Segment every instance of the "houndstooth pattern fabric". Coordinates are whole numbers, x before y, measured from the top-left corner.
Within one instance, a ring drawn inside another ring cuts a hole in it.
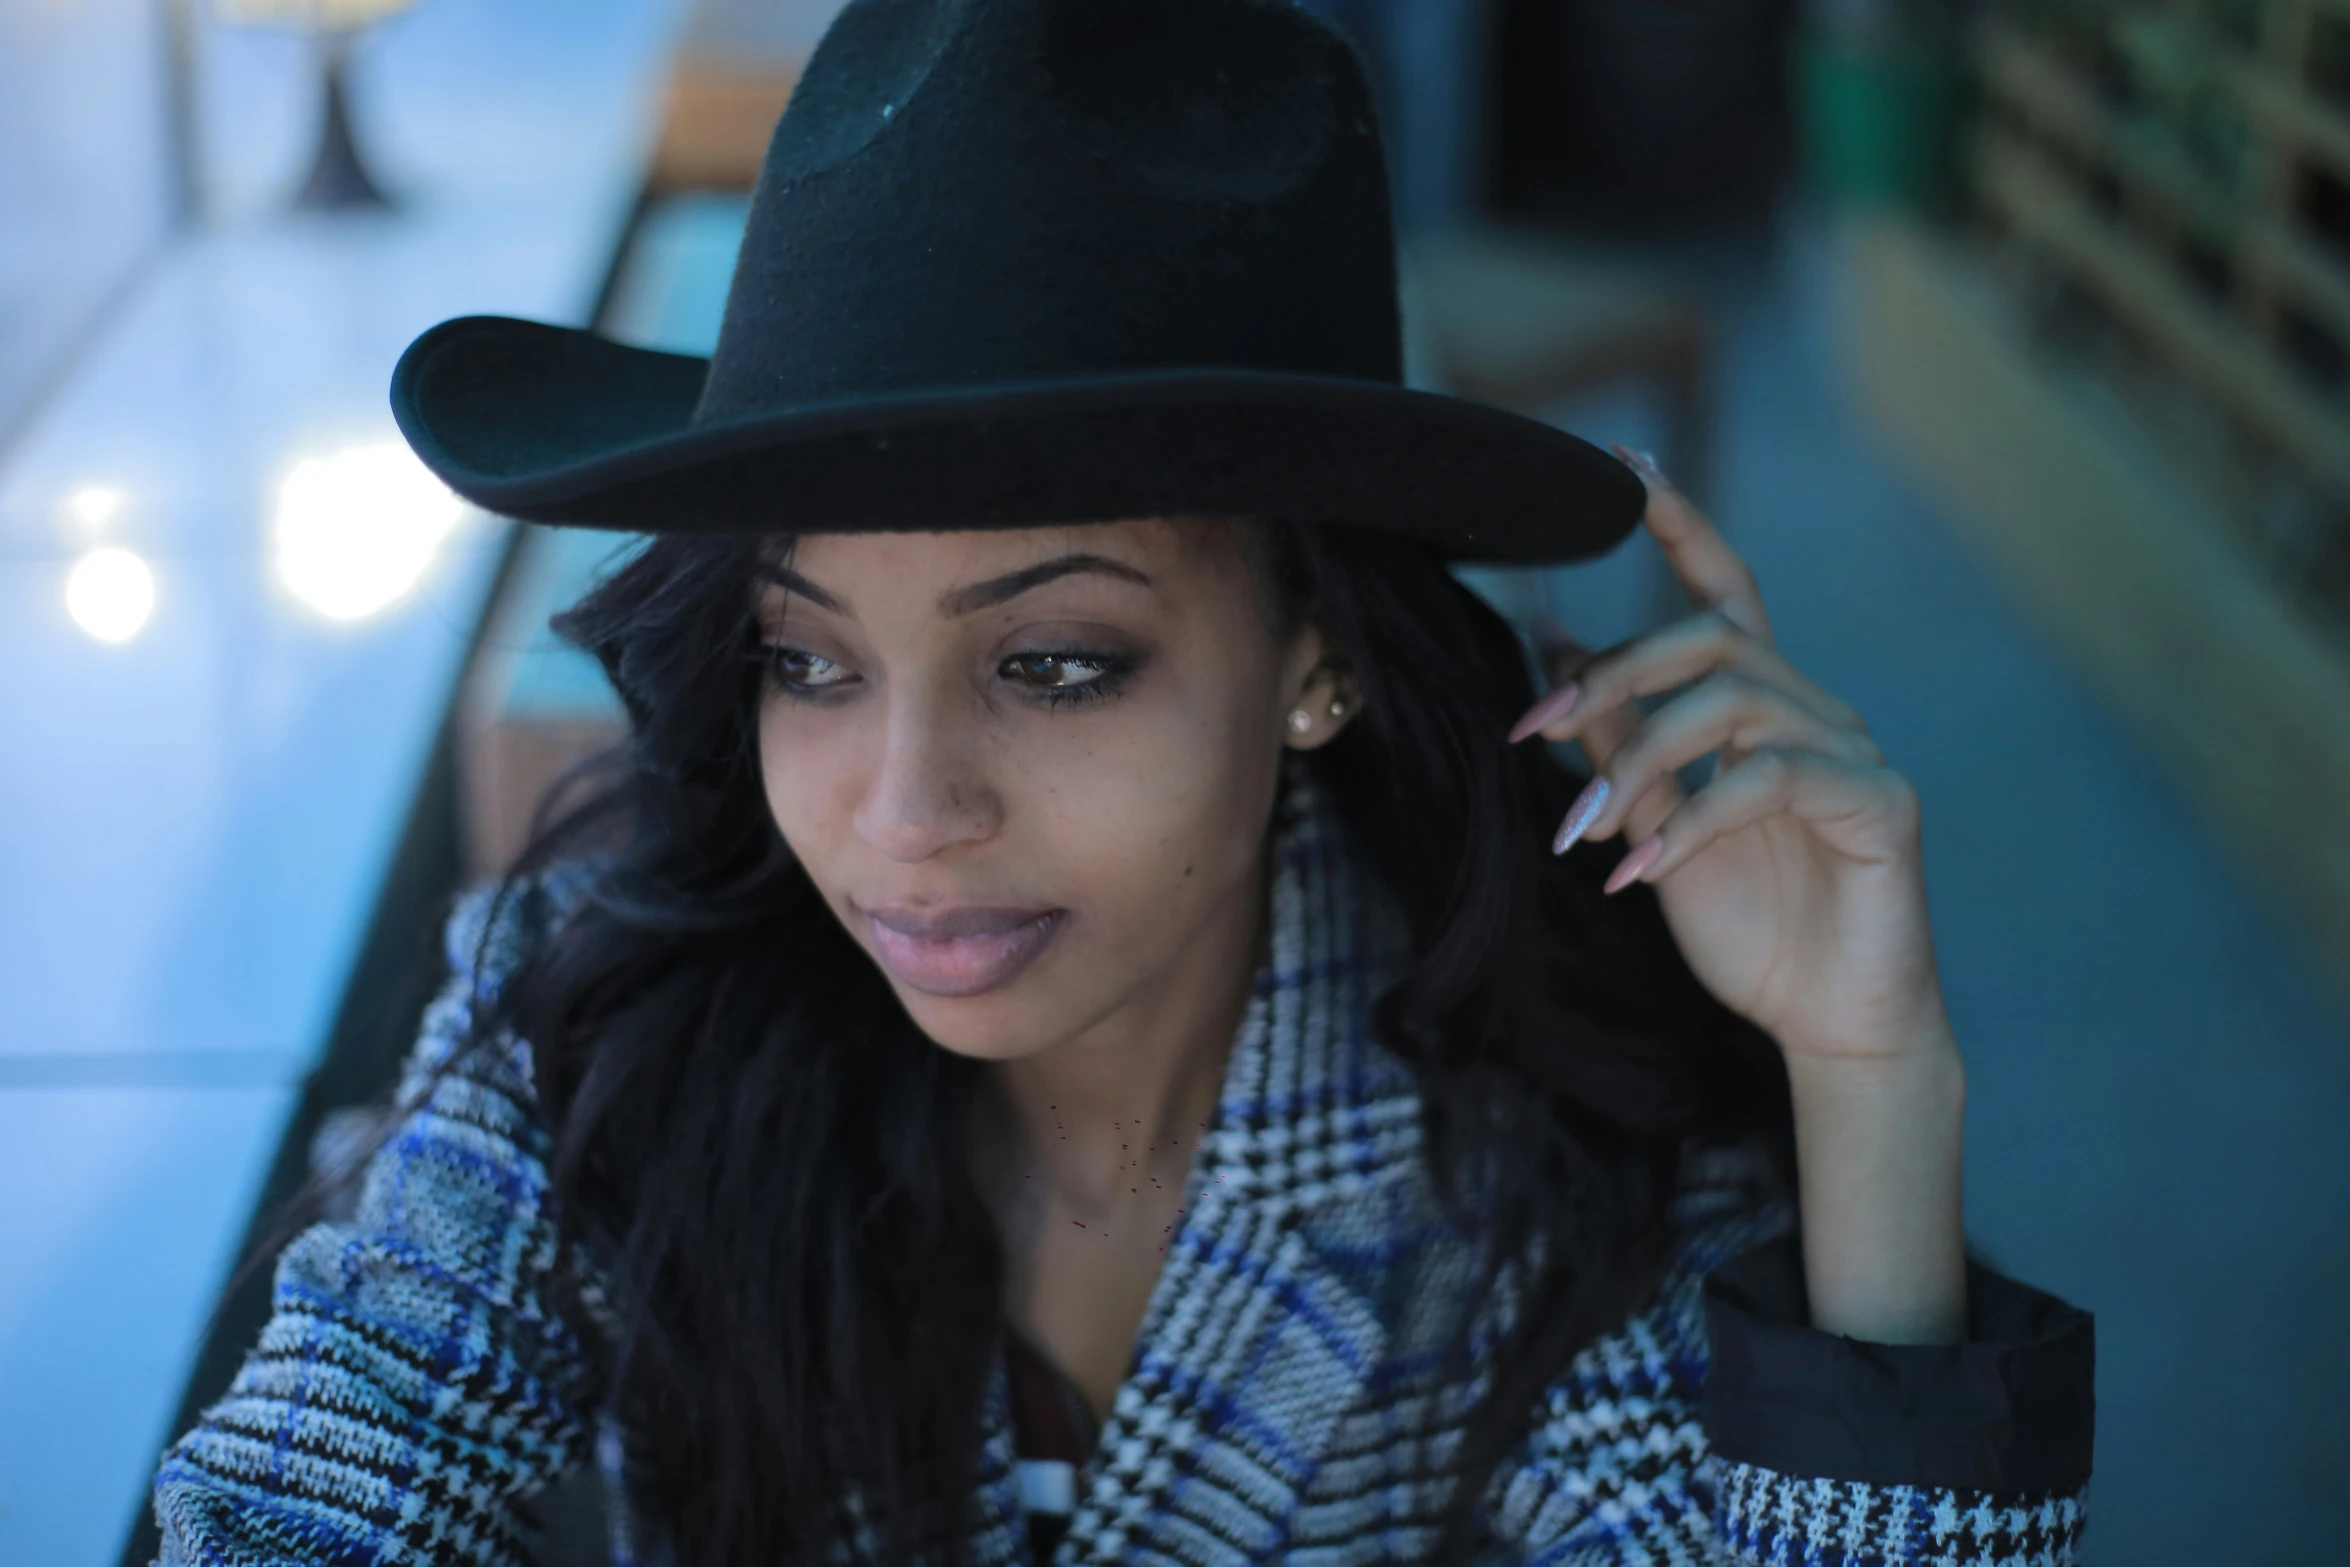
[[[1878,1487],[1828,1480],[1794,1480],[1748,1465],[1728,1465],[1721,1511],[1725,1536],[1744,1558],[1809,1567],[1856,1567],[1887,1559],[1939,1567],[1968,1567],[1980,1561],[2053,1564],[2074,1562],[2085,1518],[2084,1498],[2078,1495],[2049,1495],[2026,1501],[1940,1488]]]
[[[1275,852],[1271,939],[1163,1267],[1055,1562],[1340,1567],[1426,1559],[1491,1346],[1514,1318],[1514,1273],[1472,1304],[1472,1240],[1445,1221],[1425,1184],[1415,1079],[1371,1034],[1370,1005],[1407,957],[1400,921],[1361,870],[1325,804],[1302,783],[1286,795]],[[373,1165],[357,1219],[310,1230],[280,1261],[275,1315],[227,1397],[166,1454],[154,1491],[166,1565],[319,1562],[509,1564],[528,1560],[523,1498],[600,1449],[610,1495],[626,1497],[615,1431],[598,1429],[589,1340],[610,1327],[591,1279],[568,1314],[548,1306],[560,1265],[543,1211],[546,1131],[532,1110],[527,1051],[509,1051],[442,1081]],[[2058,1567],[2077,1561],[2086,1498],[1831,1482],[1726,1461],[1711,1450],[1698,1404],[1707,1364],[1705,1276],[1793,1222],[1742,1156],[1717,1150],[1694,1160],[1676,1207],[1677,1262],[1651,1306],[1574,1357],[1484,1495],[1488,1562],[1587,1566]],[[1027,1563],[1007,1379],[999,1364],[988,1390],[972,1546],[981,1563]],[[407,1080],[418,1085],[463,1029],[480,898],[451,923],[456,979],[429,1017]],[[868,1509],[845,1495],[833,1560],[876,1560]],[[1445,1374],[1438,1355],[1462,1310],[1473,1317],[1471,1375]],[[658,1560],[623,1500],[611,1520],[623,1563]],[[492,970],[512,959],[519,934],[493,932]]]
[[[164,1562],[237,1564],[337,1562],[522,1564],[531,1559],[514,1500],[572,1468],[587,1452],[591,1359],[581,1325],[550,1309],[557,1242],[545,1210],[544,1134],[528,1091],[528,1055],[511,1040],[502,1056],[444,1077],[424,1099],[420,1089],[467,1032],[474,942],[487,904],[476,897],[450,926],[449,955],[460,975],[429,1008],[399,1094],[409,1114],[369,1167],[354,1220],[316,1225],[290,1244],[277,1263],[272,1317],[226,1394],[162,1460],[153,1491]]]

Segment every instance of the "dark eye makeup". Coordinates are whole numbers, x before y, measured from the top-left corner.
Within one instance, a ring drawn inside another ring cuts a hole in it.
[[[996,666],[996,677],[1014,688],[1020,698],[1054,709],[1114,697],[1144,661],[1138,654],[1100,649],[1050,648],[1027,650],[1005,656]],[[762,643],[759,654],[768,688],[800,702],[826,702],[860,682],[853,672],[825,657],[785,643]]]
[[[1102,700],[1114,696],[1141,663],[1133,654],[1071,649],[1024,652],[1008,656],[998,665],[997,674],[1028,687],[1032,696],[1049,707]]]
[[[761,655],[771,685],[787,694],[810,697],[852,682],[855,677],[840,666],[821,656],[786,644],[763,644]]]

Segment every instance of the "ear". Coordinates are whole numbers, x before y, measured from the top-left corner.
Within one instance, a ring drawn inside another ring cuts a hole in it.
[[[1281,718],[1285,745],[1294,750],[1313,750],[1327,744],[1353,722],[1362,705],[1359,690],[1351,676],[1331,653],[1321,628],[1310,621],[1298,632],[1283,666]]]

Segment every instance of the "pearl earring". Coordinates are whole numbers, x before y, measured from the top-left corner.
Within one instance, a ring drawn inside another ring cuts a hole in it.
[[[1303,707],[1292,710],[1288,717],[1288,726],[1292,734],[1302,736],[1309,732],[1313,725],[1313,716]]]
[[[1347,704],[1343,698],[1334,698],[1329,705],[1329,716],[1334,720],[1343,717],[1347,709]]]

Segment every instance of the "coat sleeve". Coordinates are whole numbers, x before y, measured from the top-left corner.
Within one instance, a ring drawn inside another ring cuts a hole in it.
[[[547,1135],[534,1107],[527,1051],[509,1037],[495,1040],[434,1081],[468,1031],[476,941],[488,899],[475,893],[449,923],[453,977],[430,1008],[402,1080],[398,1129],[369,1165],[354,1221],[314,1225],[285,1248],[276,1265],[272,1316],[225,1396],[164,1454],[153,1488],[165,1567],[353,1563],[525,1563],[526,1525],[515,1502],[585,1460],[592,1438],[590,1347],[579,1312],[555,1309],[558,1249],[545,1207]]]
[[[1810,1328],[1798,1243],[1786,1207],[1748,1204],[1727,1180],[1684,1199],[1693,1221],[1676,1267],[1653,1306],[1581,1353],[1551,1389],[1517,1461],[1497,1476],[1490,1516],[1521,1561],[1596,1567],[1668,1562],[1743,1567],[1796,1562],[1825,1567],[2068,1567],[2080,1560],[2093,1436],[2093,1321],[2088,1314],[1970,1259],[1968,1340],[1955,1344],[1889,1347]]]

